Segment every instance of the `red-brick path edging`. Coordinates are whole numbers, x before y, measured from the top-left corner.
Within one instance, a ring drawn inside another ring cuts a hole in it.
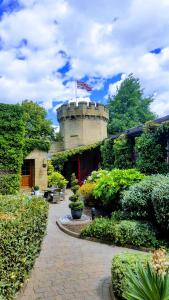
[[[61,231],[56,225],[56,221],[59,217],[70,213],[68,206],[68,201],[69,191],[67,191],[66,200],[61,202],[58,204],[51,204],[49,210],[47,233],[43,241],[41,251],[39,256],[36,260],[34,267],[30,275],[30,279],[25,283],[24,287],[17,296],[15,300],[100,300],[102,299],[107,300],[111,299],[109,288],[110,282],[112,256],[120,252],[127,252],[125,248],[111,246],[99,243],[94,243],[88,240],[78,239],[68,235]]]

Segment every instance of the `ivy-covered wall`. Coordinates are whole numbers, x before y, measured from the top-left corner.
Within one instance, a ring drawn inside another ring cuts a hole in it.
[[[102,163],[102,167],[108,169],[118,168],[121,169],[125,169],[134,167],[146,174],[155,174],[159,173],[164,174],[169,171],[169,121],[165,121],[160,124],[153,122],[147,122],[144,127],[143,131],[140,136],[134,137],[127,134],[122,134],[118,137],[114,139],[107,139],[101,147]]]
[[[0,126],[0,194],[8,194],[8,193],[12,194],[16,193],[19,189],[20,176],[20,172],[23,161],[24,132],[25,130],[23,118],[23,113],[22,109],[20,105],[16,105],[0,104],[0,121],[1,119]]]

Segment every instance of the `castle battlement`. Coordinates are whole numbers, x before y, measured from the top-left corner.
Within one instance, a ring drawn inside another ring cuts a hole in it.
[[[92,102],[86,103],[88,102],[79,102],[76,106],[76,103],[75,102],[68,104],[64,104],[60,107],[57,110],[57,117],[59,122],[60,122],[67,119],[75,119],[82,118],[80,119],[89,118],[93,118],[102,119],[106,121],[107,123],[108,119],[108,111],[104,105],[102,104]]]

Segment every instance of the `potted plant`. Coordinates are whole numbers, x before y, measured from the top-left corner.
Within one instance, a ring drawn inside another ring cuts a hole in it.
[[[69,208],[71,209],[71,214],[73,219],[79,219],[81,218],[84,206],[84,205],[83,201],[81,201],[79,196],[76,192],[76,194],[74,194],[71,196],[70,196],[69,200],[72,202],[69,204]]]
[[[78,185],[78,180],[76,178],[75,174],[72,174],[71,179],[71,190],[73,191],[73,195],[69,197],[69,199],[71,202],[69,205],[70,210],[71,208],[71,214],[73,219],[79,219],[81,218],[84,206],[83,200],[82,202],[80,199],[80,197],[78,193],[79,186]]]
[[[33,191],[34,189],[34,194],[35,196],[39,196],[40,192],[39,190],[39,186],[34,186]]]

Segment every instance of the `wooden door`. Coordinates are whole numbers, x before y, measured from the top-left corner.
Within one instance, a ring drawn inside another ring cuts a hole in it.
[[[34,164],[34,160],[24,160],[23,167],[22,165],[21,178],[21,186],[24,187],[32,187],[33,185],[33,176]]]

